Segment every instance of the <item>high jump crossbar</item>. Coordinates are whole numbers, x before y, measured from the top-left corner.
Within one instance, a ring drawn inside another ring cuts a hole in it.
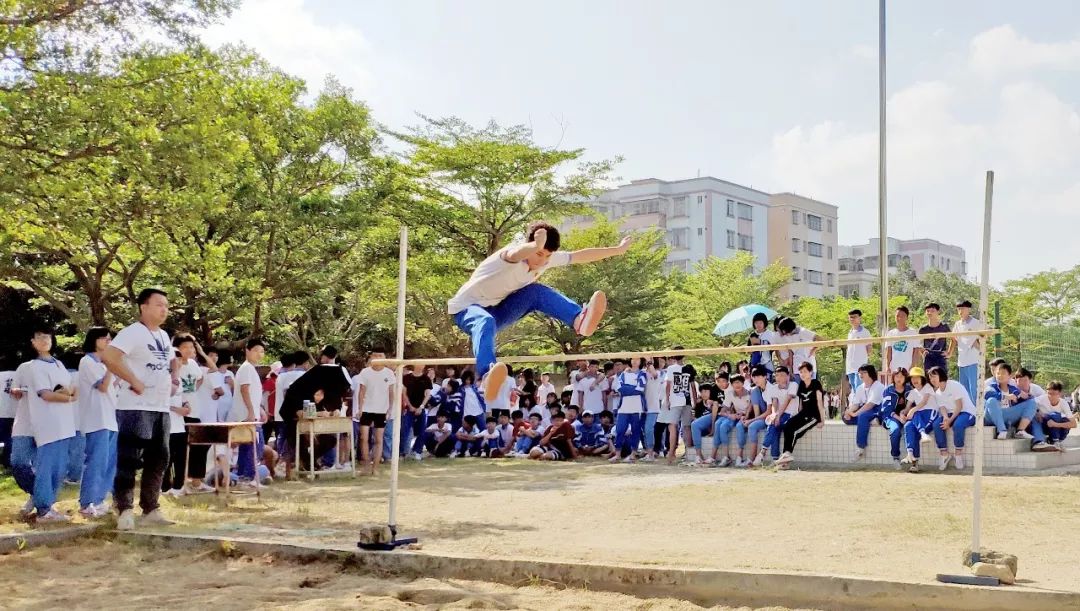
[[[499,362],[528,363],[545,363],[595,359],[602,360],[680,356],[696,357],[766,351],[791,350],[802,348],[826,348],[862,344],[872,344],[880,342],[894,342],[905,338],[911,341],[942,338],[952,338],[976,336],[982,337],[997,335],[1001,331],[997,329],[921,334],[906,336],[878,337],[851,339],[839,339],[753,346],[748,345],[701,348],[620,352],[608,352],[580,354],[528,355],[522,356],[499,356]],[[391,367],[409,365],[429,365],[434,366],[475,364],[475,359],[471,357],[446,357],[448,358],[373,359],[370,364]]]

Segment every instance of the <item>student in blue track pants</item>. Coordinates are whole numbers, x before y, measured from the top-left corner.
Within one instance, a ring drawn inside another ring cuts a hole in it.
[[[879,408],[882,402],[885,389],[884,385],[879,381],[876,368],[871,363],[859,367],[859,374],[863,384],[855,391],[852,403],[844,413],[842,419],[846,424],[857,426],[856,437],[856,448],[853,461],[860,461],[864,456],[867,445],[870,428],[874,420],[879,419]]]
[[[965,444],[966,429],[975,424],[975,406],[971,401],[966,389],[957,381],[948,379],[948,373],[943,367],[930,367],[927,373],[929,381],[935,388],[940,408],[939,416],[935,420],[933,427],[935,438],[940,454],[939,470],[944,471],[952,459],[957,469],[964,469],[963,453]],[[946,432],[952,428],[955,455],[949,455]]]
[[[750,392],[751,407],[752,411],[748,418],[739,423],[737,427],[745,431],[745,436],[750,445],[750,451],[746,456],[753,461],[755,466],[761,464],[758,460],[758,445],[759,435],[765,431],[767,427],[765,420],[768,415],[770,406],[768,401],[769,391],[768,376],[770,372],[764,367],[756,366],[751,371],[752,386]]]
[[[786,366],[778,366],[775,371],[776,384],[770,388],[768,401],[771,405],[771,412],[766,420],[768,424],[763,445],[753,463],[754,466],[759,466],[764,459],[767,448],[774,462],[780,457],[782,447],[784,426],[790,417],[799,411],[799,402],[797,398],[798,384],[790,379],[790,372]]]
[[[1068,403],[1063,397],[1063,383],[1055,380],[1047,385],[1046,394],[1036,398],[1037,408],[1036,421],[1032,423],[1032,427],[1042,427],[1048,441],[1060,450],[1062,449],[1061,444],[1067,436],[1072,428],[1077,427],[1077,418],[1072,412]]]
[[[882,403],[879,409],[879,419],[884,427],[889,431],[891,456],[898,471],[903,467],[900,457],[900,446],[904,423],[903,416],[907,411],[909,405],[918,394],[913,392],[913,388],[910,383],[908,370],[900,368],[892,374],[892,384],[884,391]]]
[[[916,473],[920,472],[919,462],[921,455],[921,444],[924,437],[929,435],[939,412],[939,405],[935,390],[927,381],[922,368],[914,366],[908,375],[913,389],[909,395],[909,404],[904,426],[905,441],[907,452],[906,456],[901,462],[910,464],[909,472]]]

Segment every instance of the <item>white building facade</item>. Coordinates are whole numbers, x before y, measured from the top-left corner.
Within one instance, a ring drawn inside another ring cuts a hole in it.
[[[967,278],[966,254],[963,248],[926,238],[907,240],[888,238],[886,243],[887,265],[890,273],[895,272],[901,263],[907,263],[918,278],[931,269]],[[846,297],[870,295],[877,288],[879,275],[879,239],[873,238],[866,244],[840,247],[839,273],[840,277],[840,294]]]

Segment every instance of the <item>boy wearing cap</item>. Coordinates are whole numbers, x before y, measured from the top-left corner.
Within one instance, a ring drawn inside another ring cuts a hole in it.
[[[967,391],[973,402],[976,401],[978,390],[978,365],[983,347],[983,338],[979,336],[956,337],[957,355],[957,362],[959,374],[959,381]],[[972,305],[970,301],[964,300],[955,305],[959,314],[959,318],[955,324],[953,330],[958,332],[983,330],[987,328],[983,322],[971,316]]]

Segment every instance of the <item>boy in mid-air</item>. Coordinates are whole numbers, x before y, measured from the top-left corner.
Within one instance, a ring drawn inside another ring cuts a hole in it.
[[[448,303],[448,310],[457,326],[470,336],[478,376],[482,378],[482,387],[486,397],[493,397],[507,377],[507,365],[496,362],[495,347],[496,333],[536,310],[562,322],[584,337],[591,336],[596,330],[607,307],[606,295],[600,291],[595,292],[587,304],[579,306],[554,289],[537,282],[541,274],[549,268],[597,261],[626,253],[631,239],[626,236],[617,247],[584,249],[572,252],[558,252],[561,240],[558,230],[547,223],[535,222],[528,227],[525,242],[512,244],[502,248],[480,263],[469,279]]]

